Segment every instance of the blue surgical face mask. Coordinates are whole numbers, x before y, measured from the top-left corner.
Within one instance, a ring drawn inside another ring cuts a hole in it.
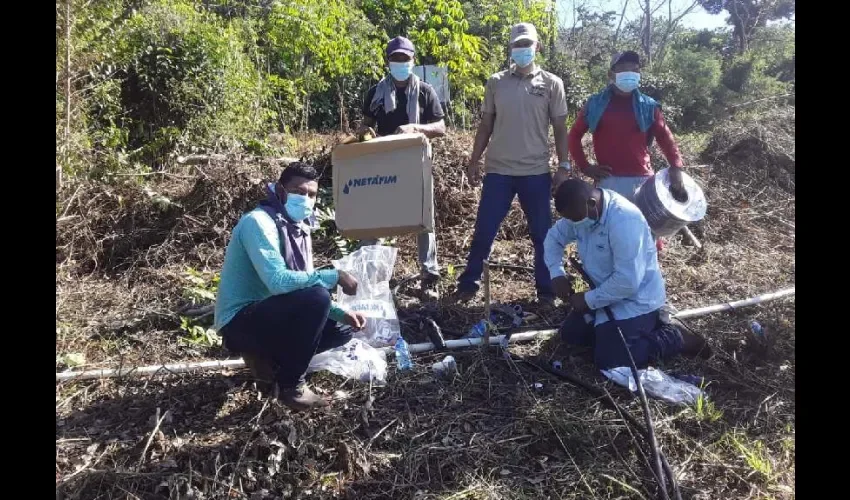
[[[570,221],[570,222],[574,229],[588,228],[596,222],[595,220],[588,217],[586,217],[581,220],[577,221]]]
[[[307,196],[299,194],[288,193],[286,198],[285,209],[290,218],[297,222],[300,222],[308,218],[313,212],[315,200]]]
[[[595,204],[590,204],[588,209],[586,216],[582,219],[578,221],[574,221],[567,219],[574,229],[585,228],[585,230],[597,222],[597,220],[589,218],[589,209],[590,205],[595,207]]]
[[[620,72],[615,74],[615,86],[623,92],[631,92],[638,88],[640,81],[640,73],[636,72],[630,72]]]
[[[535,56],[535,47],[531,46],[533,47],[512,48],[511,53],[511,57],[518,67],[524,68],[531,64],[534,60]]]
[[[405,81],[411,76],[413,64],[412,60],[407,62],[389,62],[389,68],[391,76],[397,81]]]

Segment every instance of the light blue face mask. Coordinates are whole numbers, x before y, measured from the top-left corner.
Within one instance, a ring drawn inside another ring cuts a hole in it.
[[[518,67],[524,68],[531,64],[534,60],[535,56],[535,49],[532,45],[532,47],[512,48],[511,53],[511,57]]]
[[[589,216],[589,207],[588,209],[587,215],[582,219],[578,221],[572,221],[567,219],[575,230],[583,228],[587,229],[598,221],[595,219],[591,219]]]
[[[615,86],[623,92],[631,92],[638,88],[640,81],[640,73],[634,72],[620,72],[615,74]]]
[[[570,222],[574,229],[588,228],[597,221],[588,217],[586,217],[579,221],[570,221]]]
[[[306,219],[312,214],[314,206],[315,200],[307,196],[299,194],[288,193],[286,198],[285,209],[290,218],[297,222],[300,222]]]
[[[397,81],[405,81],[409,78],[412,73],[413,62],[409,61],[407,62],[389,62],[389,68],[391,76]]]

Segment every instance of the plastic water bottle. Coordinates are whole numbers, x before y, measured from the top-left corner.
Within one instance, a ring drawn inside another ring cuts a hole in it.
[[[482,319],[472,327],[467,335],[468,338],[477,338],[485,336],[487,326],[485,320]]]
[[[397,366],[398,370],[403,371],[411,369],[413,366],[407,342],[403,338],[399,336],[394,347],[396,355]]]
[[[765,335],[763,327],[757,321],[753,320],[750,323],[750,327],[752,332],[758,337],[763,339]]]

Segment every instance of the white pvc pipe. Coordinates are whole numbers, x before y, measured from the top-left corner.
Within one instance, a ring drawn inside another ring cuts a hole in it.
[[[539,336],[542,338],[548,337],[556,333],[557,329],[547,329],[515,333],[511,336],[510,341],[526,341],[534,339]],[[470,338],[447,340],[445,342],[447,349],[457,349],[467,347],[478,346],[483,343],[483,337]],[[413,344],[408,346],[410,354],[434,351],[435,347],[431,342]],[[499,335],[490,337],[490,345],[497,345],[501,343],[505,335]],[[384,347],[386,353],[394,353],[393,347]]]
[[[748,299],[687,310],[677,313],[674,317],[682,319],[704,315],[717,312],[728,311],[761,303],[777,299],[795,294],[795,286],[775,292],[764,294],[754,297]]]
[[[99,379],[130,376],[154,375],[160,372],[175,373],[182,373],[192,371],[206,371],[243,368],[245,364],[243,358],[238,359],[220,360],[186,363],[179,363],[119,369],[102,369],[83,371],[68,371],[56,373],[56,381]],[[482,338],[446,340],[447,349],[455,349],[480,345],[482,342]],[[512,335],[511,340],[523,341],[530,340],[539,335],[543,337],[553,334],[557,331],[553,329],[518,333]],[[431,342],[408,345],[410,354],[433,351],[435,347]],[[490,337],[491,345],[500,343],[504,335]],[[394,349],[390,347],[381,348],[388,354],[394,354]]]
[[[135,375],[153,375],[161,372],[180,373],[198,370],[204,371],[209,370],[234,369],[246,366],[242,358],[233,360],[219,360],[185,363],[176,363],[172,364],[125,368],[117,369],[102,369],[82,371],[68,371],[56,373],[56,381],[79,380],[120,377]]]
[[[104,369],[81,371],[68,371],[56,373],[56,381],[100,379],[137,375],[153,375],[160,372],[181,373],[192,371],[205,371],[242,368],[246,365],[240,357],[239,359],[207,361],[115,369]],[[760,295],[748,299],[681,311],[674,316],[681,319],[741,308],[777,299],[795,294],[795,286],[775,292]],[[511,341],[528,341],[539,337],[544,338],[554,335],[557,329],[548,329],[516,333],[511,336]],[[477,338],[446,340],[447,349],[456,349],[481,345],[484,339]],[[408,345],[411,354],[433,351],[435,347],[431,342]],[[490,345],[497,345],[501,343],[504,335],[490,337]],[[388,354],[394,354],[393,347],[382,348]]]

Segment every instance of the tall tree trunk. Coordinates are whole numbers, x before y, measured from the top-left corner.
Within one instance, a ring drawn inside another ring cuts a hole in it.
[[[614,50],[616,50],[622,25],[624,18],[629,2],[629,0],[625,0],[623,6],[621,14],[614,36],[613,40]]]
[[[552,0],[551,5],[550,17],[549,22],[550,26],[549,57],[553,57],[555,53],[557,30],[556,13],[557,5],[556,0]]]
[[[748,36],[747,23],[739,12],[738,7],[738,2],[732,2],[732,10],[730,13],[734,28],[733,29],[733,36],[736,38],[739,54],[744,54],[748,48]],[[749,12],[747,12],[747,20],[749,20]]]
[[[652,12],[650,2],[650,0],[645,0],[646,22],[646,27],[644,49],[646,56],[646,64],[647,68],[651,69],[652,63]]]
[[[666,55],[666,50],[671,37],[678,26],[680,21],[686,16],[699,4],[699,0],[694,0],[690,6],[680,13],[677,17],[673,18],[673,7],[672,9],[673,0],[667,0],[668,10],[668,22],[659,45],[656,50],[654,60],[660,65],[662,65]]]
[[[63,169],[69,164],[70,140],[71,102],[71,45],[72,41],[71,34],[71,0],[66,0],[65,23],[65,93],[65,117],[63,158],[61,164],[57,166],[56,175],[56,184],[57,190],[62,189],[63,179]]]
[[[347,110],[345,106],[344,93],[344,80],[340,79],[341,80],[337,83],[338,99],[339,108],[340,116],[340,128],[343,133],[349,133],[349,122],[347,114]]]

